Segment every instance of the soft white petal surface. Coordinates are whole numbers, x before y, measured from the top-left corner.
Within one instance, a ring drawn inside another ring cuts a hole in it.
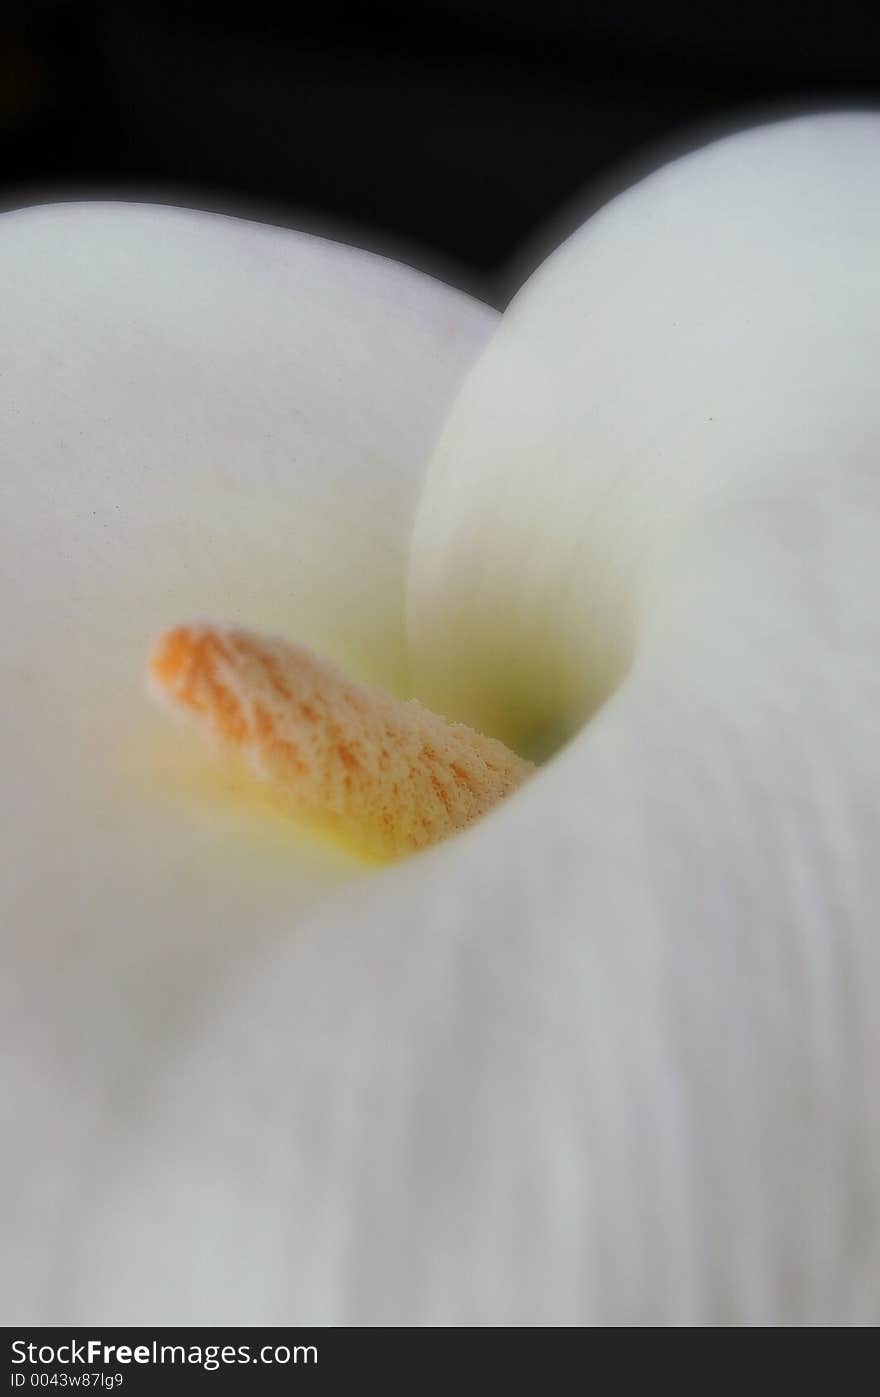
[[[632,666],[596,719],[527,788],[471,832],[323,907],[295,936],[283,921],[260,937],[246,977],[218,985],[189,1015],[167,1059],[119,1085],[131,1115],[103,1133],[68,1220],[52,1290],[54,1318],[283,1321],[875,1321],[880,1291],[877,870],[878,684],[877,586],[878,120],[835,116],[744,135],[672,166],[605,210],[534,278],[503,325],[453,415],[423,501],[414,555],[412,637],[424,693],[468,713],[504,714],[508,688],[517,696],[514,724],[569,727]]]
[[[519,1146],[537,1174],[572,1167],[577,1177],[523,1229],[535,1254],[533,1305],[581,1317],[823,1322],[880,1318],[880,878],[876,867],[880,818],[880,116],[858,113],[791,121],[724,141],[659,172],[608,206],[549,260],[515,303],[459,401],[434,461],[415,530],[410,596],[413,673],[423,698],[515,741],[572,733],[611,694],[607,706],[510,811],[498,816],[495,838],[510,852],[503,886],[485,878],[482,896],[509,909],[504,937],[524,942],[535,970],[519,1014],[527,1059],[521,1084],[540,1105],[521,1117]],[[498,1310],[513,1312],[524,1298],[502,1279],[514,1270],[512,1244],[497,1243]],[[564,1040],[580,1085],[558,1096]],[[554,1225],[570,1239],[569,1276],[551,1241]],[[482,1090],[502,1073],[493,1043]],[[510,1190],[495,1205],[511,1222],[517,1208]],[[535,1065],[552,1041],[560,1045],[556,1064]]]
[[[865,1322],[880,1319],[880,1147],[875,1075],[880,1048],[877,837],[878,739],[878,290],[880,121],[836,116],[745,135],[674,165],[607,208],[525,288],[452,415],[422,504],[413,557],[411,635],[421,696],[521,734],[570,730],[609,693],[593,722],[522,792],[467,834],[372,881],[302,921],[267,922],[240,977],[226,976],[182,1015],[165,1061],[130,1062],[90,1158],[65,1167],[66,1204],[55,1266],[37,1265],[51,1318],[158,1321]]]
[[[264,947],[266,925],[284,920],[365,870],[339,851],[300,835],[296,826],[241,792],[145,698],[148,646],[161,627],[201,615],[286,634],[343,663],[354,676],[405,689],[404,584],[411,521],[429,453],[449,403],[498,317],[455,292],[382,259],[312,238],[193,212],[144,206],[66,204],[9,214],[0,219],[0,413],[3,429],[0,493],[3,718],[0,875],[3,1097],[10,1109],[1,1164],[5,1319],[59,1319],[66,1313],[79,1219],[114,1140],[141,1116],[154,1079],[175,1063],[196,1022]],[[83,1314],[101,1316],[85,1296]]]

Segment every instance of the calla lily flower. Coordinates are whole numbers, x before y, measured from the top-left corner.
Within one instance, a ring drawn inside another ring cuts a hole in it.
[[[101,204],[26,209],[0,219],[2,298],[4,717],[3,955],[4,1097],[13,1109],[2,1162],[8,1322],[277,1324],[866,1323],[880,1319],[880,955],[877,854],[880,741],[878,350],[880,331],[880,117],[838,114],[790,120],[721,140],[654,173],[604,207],[544,262],[502,317],[404,267],[317,239],[181,210]],[[422,853],[377,867],[306,829],[148,702],[143,664],[155,635],[197,616],[308,646],[360,682],[424,704],[542,763],[536,773],[481,819]]]

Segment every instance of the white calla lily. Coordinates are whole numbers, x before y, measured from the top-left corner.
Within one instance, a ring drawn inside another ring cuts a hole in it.
[[[0,226],[0,266],[9,280],[6,523],[10,594],[5,660],[11,704],[8,970],[15,1124],[4,1197],[14,1205],[17,1317],[68,1322],[795,1322],[876,1322],[880,1275],[880,1112],[872,1082],[880,1043],[880,945],[876,933],[880,684],[876,361],[880,315],[880,117],[803,118],[732,138],[673,164],[614,201],[549,259],[511,305],[451,412],[422,491],[424,454],[492,317],[410,273],[323,244],[190,215],[101,209],[16,214]],[[411,514],[420,495],[410,557],[408,654],[418,697],[524,749],[569,743],[514,796],[463,835],[328,896],[356,867],[243,805],[207,801],[171,778],[185,759],[136,695],[145,631],[204,611],[310,642],[392,689],[406,688],[402,567]]]

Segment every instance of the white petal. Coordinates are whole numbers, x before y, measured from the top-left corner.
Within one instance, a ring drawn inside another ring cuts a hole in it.
[[[162,626],[204,615],[284,633],[342,661],[352,674],[399,688],[405,685],[404,584],[408,534],[425,464],[450,399],[497,317],[459,294],[382,259],[308,237],[187,211],[120,205],[42,207],[0,218],[0,410],[3,422],[0,569],[3,638],[2,907],[4,1059],[14,1120],[4,1152],[5,1260],[12,1266],[14,1294],[4,1313],[35,1319],[38,1291],[50,1302],[71,1259],[66,1241],[76,1192],[88,1187],[104,1133],[140,1111],[155,1063],[170,1064],[221,986],[266,949],[264,926],[362,872],[350,858],[298,835],[295,825],[238,795],[146,699],[144,679],[149,643]]]
[[[106,1137],[68,1233],[55,1291],[55,1319],[383,1322],[874,1322],[880,1281],[877,797],[880,695],[877,624],[879,119],[865,116],[792,123],[736,138],[676,164],[613,204],[541,271],[505,321],[453,415],[423,504],[414,565],[413,641],[426,687],[464,712],[505,716],[508,691],[519,701],[511,724],[572,725],[636,657],[625,682],[567,751],[480,826],[315,915],[303,940],[280,924],[252,959],[248,980],[221,986],[148,1087],[135,1078],[131,1121]]]

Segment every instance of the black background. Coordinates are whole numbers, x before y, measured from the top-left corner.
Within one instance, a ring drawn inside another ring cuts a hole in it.
[[[602,190],[611,175],[703,138],[705,130],[734,128],[760,116],[826,105],[873,105],[880,100],[880,25],[875,8],[849,0],[730,4],[712,0],[437,0],[331,0],[303,11],[292,2],[282,11],[255,0],[104,3],[33,0],[0,10],[0,205],[10,207],[57,197],[144,198],[210,208],[328,232],[404,257],[503,302],[515,257],[579,190]]]

